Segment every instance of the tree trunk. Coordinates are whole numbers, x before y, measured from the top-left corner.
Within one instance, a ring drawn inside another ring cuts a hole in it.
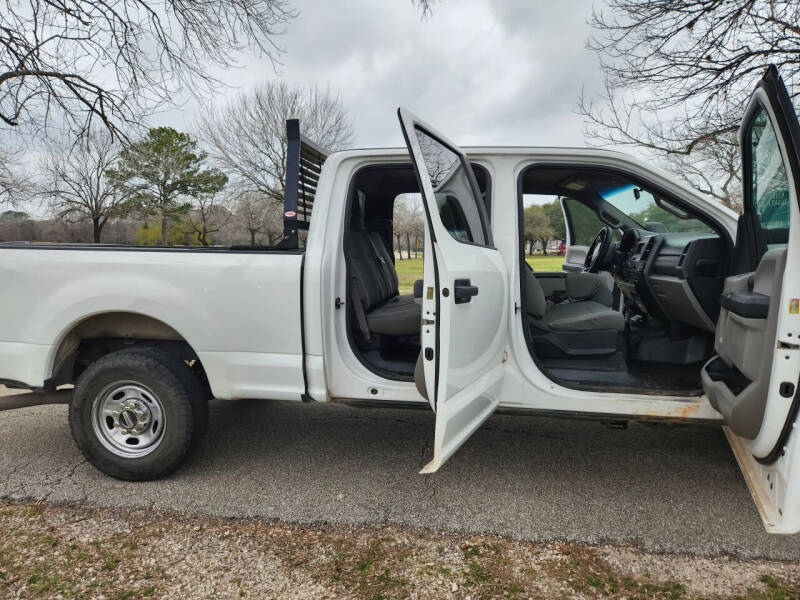
[[[93,240],[96,244],[101,242],[102,226],[100,223],[100,219],[101,218],[97,217],[92,218],[93,236]]]
[[[547,250],[547,240],[543,238],[540,240],[542,243],[542,252],[544,256],[548,255]]]
[[[407,255],[407,259],[411,260],[411,251],[410,240],[410,236],[407,232],[406,235]]]
[[[166,215],[162,211],[161,226],[161,246],[167,246],[168,236],[168,219]]]
[[[396,236],[397,244],[398,256],[401,261],[402,259],[402,253],[401,238],[401,234],[397,234]]]
[[[249,231],[251,240],[250,243],[251,246],[255,246],[256,244],[256,231],[252,230]]]

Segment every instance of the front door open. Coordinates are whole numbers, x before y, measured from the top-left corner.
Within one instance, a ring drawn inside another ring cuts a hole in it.
[[[436,413],[436,424],[433,460],[423,469],[424,473],[435,472],[496,409],[503,380],[509,294],[506,270],[500,254],[493,246],[487,215],[472,168],[465,154],[443,136],[404,109],[399,109],[398,114],[408,148],[417,172],[427,217],[421,338],[423,370],[428,399]]]
[[[732,276],[726,278],[716,330],[715,348],[718,354],[702,368],[703,385],[709,400],[726,420],[726,433],[768,531],[779,533],[800,532],[800,442],[797,430],[800,376],[800,250],[800,126],[786,89],[776,69],[771,66],[758,85],[745,112],[739,135],[743,168],[744,206],[738,229]]]

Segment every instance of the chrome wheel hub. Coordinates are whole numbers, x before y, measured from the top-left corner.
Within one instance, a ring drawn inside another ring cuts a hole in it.
[[[135,382],[118,382],[108,386],[95,397],[92,408],[92,425],[95,434],[106,449],[118,456],[133,458],[144,456],[154,451],[161,442],[165,428],[165,418],[163,406],[159,398],[147,387]]]

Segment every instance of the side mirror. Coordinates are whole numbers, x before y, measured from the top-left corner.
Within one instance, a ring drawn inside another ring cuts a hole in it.
[[[633,193],[636,200],[639,200],[641,197],[641,189],[639,188],[634,187],[633,189]]]
[[[646,230],[656,233],[669,233],[666,227],[663,223],[659,222],[648,222],[644,224]]]

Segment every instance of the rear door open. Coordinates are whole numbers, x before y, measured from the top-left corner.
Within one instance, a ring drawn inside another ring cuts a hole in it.
[[[504,372],[509,293],[506,269],[499,252],[494,248],[484,204],[471,166],[465,154],[454,144],[406,110],[399,109],[398,114],[409,151],[416,169],[425,207],[427,223],[424,260],[423,317],[421,330],[423,385],[436,416],[436,425],[433,460],[423,469],[423,473],[435,472],[497,408]]]
[[[768,531],[778,533],[800,532],[800,441],[797,429],[800,375],[800,153],[800,125],[786,89],[776,69],[771,66],[758,85],[745,112],[739,135],[742,154],[744,205],[738,228],[732,275],[726,279],[720,302],[721,310],[716,329],[715,349],[718,354],[702,368],[703,386],[710,401],[726,420],[725,431]]]

